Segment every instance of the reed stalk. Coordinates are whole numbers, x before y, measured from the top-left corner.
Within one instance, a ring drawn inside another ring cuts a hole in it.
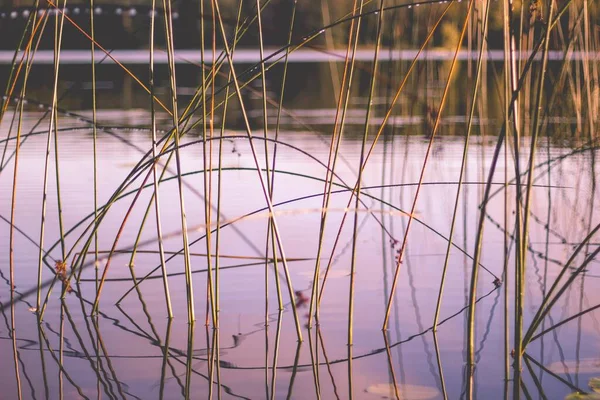
[[[438,368],[438,373],[440,380],[441,389],[444,400],[447,400],[448,398],[444,376],[438,340],[436,327],[435,323],[432,330],[432,334],[434,342],[436,357],[437,364]],[[394,380],[395,392],[398,399],[397,386]],[[386,346],[387,344],[387,338],[386,340]],[[389,353],[389,348],[388,351]]]
[[[550,34],[551,30],[546,28],[544,46],[542,56],[542,64],[537,83],[537,93],[535,101],[535,108],[533,118],[533,127],[530,150],[525,202],[522,241],[516,245],[521,246],[520,251],[520,266],[517,277],[519,281],[518,290],[515,294],[516,296],[515,335],[515,358],[513,384],[513,395],[517,400],[520,396],[518,381],[520,383],[522,364],[522,354],[524,350],[522,339],[523,337],[523,315],[526,259],[527,253],[526,245],[528,238],[529,217],[531,204],[531,195],[533,179],[535,155],[540,128],[540,117],[546,72],[548,60],[548,54]],[[546,21],[552,21],[555,3],[551,0],[548,10]]]
[[[216,215],[217,215],[215,239],[215,285],[217,293],[215,301],[217,316],[220,311],[219,298],[218,293],[220,285],[220,254],[221,232],[221,219],[223,167],[223,150],[225,129],[227,117],[228,103],[230,87],[228,85],[225,94],[225,99],[223,105],[222,120],[219,138],[219,148],[217,172],[217,204]],[[242,9],[243,2],[239,1],[233,42],[232,47],[232,51],[234,54],[240,27],[240,23],[243,7]],[[211,1],[211,9],[213,16],[213,26],[216,31],[216,20],[214,8],[214,1]],[[227,75],[227,82],[231,82],[231,70]]]
[[[272,202],[273,200],[273,196],[277,154],[277,146],[279,138],[281,117],[283,107],[283,103],[287,79],[289,55],[289,48],[291,44],[296,16],[297,0],[293,0],[287,44],[283,68],[283,74],[281,83],[281,87],[279,95],[279,102],[277,106],[277,111],[274,141],[273,153],[271,169],[271,189],[269,194]],[[281,288],[278,265],[278,258],[276,252],[276,246],[274,233],[272,228],[272,224],[268,224],[271,228],[271,237],[272,241],[271,246],[273,250],[273,265],[276,288],[277,292],[278,306],[278,310],[282,311],[284,307],[283,302],[283,298],[281,294]]]
[[[320,380],[318,368],[319,367],[317,359],[318,347],[318,343],[313,343],[313,337],[311,334],[311,329],[309,329],[307,335],[308,336],[310,359],[310,365],[312,374],[312,378],[315,392],[315,398],[320,400],[322,395],[320,387]],[[317,337],[315,334],[315,341]],[[318,330],[318,327],[314,328]]]
[[[332,182],[339,150],[339,145],[342,138],[343,131],[350,94],[351,83],[354,71],[355,54],[358,43],[359,26],[360,19],[356,21],[352,19],[349,30],[342,80],[340,87],[340,93],[337,97],[337,105],[333,131],[330,144],[327,168],[323,192],[324,194],[322,203],[324,211],[328,209]],[[312,326],[313,313],[318,322],[318,312],[320,301],[320,294],[317,302],[317,294],[320,276],[320,260],[323,247],[323,242],[325,233],[327,213],[323,211],[321,218],[315,268],[313,278],[309,310],[308,325]],[[353,5],[354,13],[357,9],[357,0],[354,0]],[[323,283],[324,286],[327,276],[327,270]],[[346,93],[342,92],[346,87]]]
[[[382,329],[387,329],[392,304],[394,299],[400,271],[400,267],[402,263],[408,239],[408,234],[414,218],[417,202],[424,178],[425,169],[427,164],[433,143],[435,137],[439,126],[440,118],[442,114],[448,93],[457,58],[468,24],[469,17],[473,7],[474,0],[470,0],[467,12],[453,58],[445,87],[438,108],[438,112],[433,127],[421,170],[418,183],[412,205],[399,253],[391,289],[388,299],[387,306]]]
[[[14,275],[15,267],[15,261],[14,257],[15,247],[15,234],[14,236],[16,213],[19,159],[21,143],[21,136],[23,120],[24,106],[24,100],[27,88],[28,77],[30,72],[33,59],[33,55],[29,50],[34,37],[31,36],[25,56],[25,69],[24,78],[16,111],[15,112],[18,116],[15,150],[15,157],[12,181],[11,200],[9,239],[9,275],[10,309],[10,335],[12,347],[12,352],[16,387],[18,400],[22,399],[22,391],[20,373],[18,360],[19,356],[16,334],[15,290],[15,279]]]
[[[205,223],[207,227],[206,234],[206,260],[208,268],[206,294],[206,304],[205,325],[208,326],[209,322],[209,310],[213,321],[213,326],[217,326],[217,310],[215,302],[215,290],[213,282],[211,253],[212,249],[212,245],[211,232],[209,227],[211,223],[212,179],[212,140],[208,142],[209,135],[212,137],[213,129],[214,103],[210,111],[210,119],[208,122],[209,114],[207,110],[207,101],[206,94],[207,90],[205,45],[204,0],[200,0],[200,5],[200,28],[201,78],[202,82],[201,89],[201,105],[203,114],[202,123],[202,133],[203,141],[202,145],[203,159],[203,167],[206,172],[203,176],[204,204],[204,211]],[[211,97],[214,101],[214,78],[212,81]],[[207,129],[207,122],[210,123],[210,133]],[[212,68],[214,72],[214,61]],[[213,32],[216,28],[213,25]],[[211,382],[211,391],[212,389],[212,380]]]
[[[253,141],[253,137],[245,109],[243,100],[241,96],[241,89],[236,74],[235,69],[226,36],[218,2],[215,2],[215,9],[218,20],[223,41],[233,80],[240,105],[252,155],[259,179],[262,191],[270,213],[274,213],[273,205],[268,194],[267,188],[265,184],[263,176],[260,170],[257,154]],[[281,256],[287,283],[295,324],[298,340],[302,341],[302,336],[300,323],[294,300],[294,293],[283,246],[276,220],[273,218],[273,228],[277,241],[278,249]]]
[[[47,138],[44,167],[42,203],[39,243],[38,263],[37,286],[38,287],[36,299],[36,313],[40,311],[42,292],[41,294],[42,274],[42,267],[44,255],[44,249],[45,225],[46,215],[48,171],[52,130],[48,128],[47,133]],[[43,17],[44,24],[42,31],[45,26],[48,19]],[[38,43],[39,45],[39,38]]]
[[[187,400],[192,397],[192,392],[191,388],[193,365],[193,349],[194,343],[195,321],[191,320],[188,324],[187,345],[186,353],[185,372],[185,379],[184,398]],[[212,386],[212,381],[208,384]]]
[[[264,142],[263,140],[266,174],[266,186],[270,201],[273,201],[273,188],[271,180],[270,165],[269,161],[268,130],[267,95],[265,68],[264,62],[260,62],[260,68],[262,104],[263,132]],[[269,324],[269,310],[268,303],[269,287],[268,283],[269,267],[269,240],[272,236],[274,242],[274,235],[272,221],[272,217],[268,216],[267,231],[265,247],[265,273],[264,277],[265,299],[265,327]],[[256,0],[256,8],[259,52],[261,61],[265,58],[264,53],[264,47],[263,30],[261,14],[260,0]],[[276,249],[273,245],[273,259],[277,258]],[[268,383],[267,385],[267,398],[268,396]],[[279,299],[279,305],[283,300]]]
[[[212,30],[212,50],[211,77],[210,81],[211,83],[210,116],[209,125],[210,129],[209,158],[209,165],[208,167],[210,172],[208,185],[209,187],[208,199],[209,199],[207,210],[209,215],[208,221],[212,223],[212,209],[215,207],[212,205],[213,181],[213,150],[214,124],[215,109],[216,73],[216,18],[213,5],[211,0]],[[210,274],[209,290],[212,285],[213,291],[213,301],[212,306],[213,314],[214,328],[218,329],[219,325],[218,316],[219,318],[218,307],[219,288],[217,285],[217,279],[218,271],[215,269],[215,278]],[[215,341],[217,348],[217,356],[219,351],[219,335],[217,331]],[[218,364],[218,355],[217,362],[218,376],[220,376],[220,368]],[[218,385],[218,395],[220,399],[220,382]],[[207,240],[208,243],[212,246],[212,240]],[[216,223],[218,224],[219,215],[217,213],[217,219]],[[207,234],[207,239],[211,238]],[[220,153],[223,150],[219,148]],[[209,251],[206,256],[209,256]],[[216,260],[219,260],[217,255]]]
[[[96,77],[95,41],[94,6],[94,0],[90,0],[90,11],[89,15],[90,25],[90,35],[92,39],[90,43],[92,94],[92,119],[93,153],[93,192],[94,220],[97,220],[98,212],[98,190],[97,135],[97,101],[96,96],[97,92]],[[94,246],[95,284],[96,292],[98,287],[99,260],[98,259],[98,234],[96,230],[94,234]],[[151,24],[153,25],[154,14],[153,13]]]
[[[383,28],[383,18],[384,0],[381,0],[379,6],[376,41],[370,81],[370,86],[368,98],[368,104],[366,112],[360,156],[358,176],[356,182],[355,210],[354,214],[352,244],[350,282],[349,296],[348,317],[348,345],[353,345],[354,302],[354,297],[356,269],[357,237],[358,239],[358,212],[360,197],[362,178],[362,173],[364,169],[365,155],[365,151],[372,108],[379,57],[379,53]],[[362,0],[360,10],[362,12]]]
[[[290,400],[292,397],[293,389],[295,381],[296,376],[298,371],[298,367],[300,358],[300,354],[302,346],[302,342],[298,342],[297,344],[293,367],[288,386],[288,392],[286,398],[286,400]]]
[[[62,206],[62,199],[60,187],[59,149],[58,140],[58,115],[57,111],[58,103],[58,85],[60,58],[60,54],[62,46],[62,42],[64,22],[64,13],[59,14],[55,14],[54,47],[54,81],[52,99],[52,108],[49,129],[54,131],[53,140],[54,138],[54,152],[56,191],[58,211],[58,218],[62,261],[66,262],[66,251],[64,237],[64,228]],[[66,8],[67,0],[64,0],[62,8]]]
[[[187,221],[184,202],[184,197],[182,179],[181,155],[179,149],[180,143],[180,139],[178,115],[175,71],[173,31],[171,5],[167,0],[163,0],[163,7],[165,11],[165,33],[167,45],[167,49],[171,90],[171,97],[172,119],[174,130],[174,136],[176,167],[178,179],[179,203],[181,222],[182,237],[184,250],[184,265],[186,273],[186,286],[188,317],[188,324],[195,320],[195,311],[193,287],[191,272],[191,262],[189,254],[189,244],[187,228]]]
[[[463,179],[465,174],[468,156],[469,144],[471,136],[477,101],[482,69],[485,47],[485,40],[482,40],[479,49],[478,61],[476,66],[475,77],[472,94],[470,98],[470,110],[468,116],[467,129],[464,141],[460,172],[459,174],[454,206],[444,261],[433,323],[433,329],[437,331],[437,326],[440,312],[447,270],[450,258],[451,245],[457,218]],[[490,0],[487,0],[483,18],[482,35],[486,36],[490,4]],[[450,81],[450,75],[447,80]]]
[[[168,363],[169,355],[169,347],[171,335],[171,331],[173,320],[170,318],[168,321],[166,329],[164,346],[162,346],[163,358],[161,366],[161,375],[159,391],[159,399],[164,400],[166,375],[167,371],[166,368]]]
[[[420,55],[433,36],[434,33],[444,17],[454,2],[450,2],[446,7],[439,18],[436,22],[419,50],[413,60],[397,90],[393,100],[389,106],[377,133],[365,158],[363,168],[370,156],[386,126],[397,102],[413,70],[416,65]],[[340,237],[342,229],[347,213],[345,213],[335,238],[328,264],[326,268],[318,299],[318,303],[319,305],[323,295],[325,286],[330,268],[332,263],[332,259]],[[352,199],[351,196],[346,207],[350,207]],[[351,190],[356,191],[356,183],[355,187]],[[334,174],[332,166],[332,175]]]
[[[168,318],[173,319],[173,314],[169,288],[166,265],[160,212],[159,189],[157,176],[156,163],[152,163],[152,167],[154,198],[154,207],[156,222],[157,239],[163,283],[163,287]],[[154,51],[155,29],[156,0],[152,0],[152,8],[150,24],[149,74],[150,100],[151,119],[152,141],[152,156],[155,160],[157,157],[156,114],[154,104]],[[132,258],[129,263],[133,268],[133,253]],[[95,212],[94,219],[97,220],[97,215]]]

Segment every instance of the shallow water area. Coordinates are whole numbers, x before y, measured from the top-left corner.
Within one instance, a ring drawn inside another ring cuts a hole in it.
[[[477,224],[497,138],[476,136],[471,139],[451,247],[437,333],[432,328],[452,218],[463,149],[463,137],[436,137],[432,144],[401,264],[397,262],[430,138],[385,134],[375,145],[362,175],[359,209],[351,196],[357,178],[361,141],[351,135],[341,141],[319,259],[319,320],[309,327],[310,301],[317,257],[330,136],[315,131],[279,131],[272,200],[274,214],[269,213],[246,132],[229,130],[207,143],[213,170],[207,175],[202,137],[190,134],[182,137],[179,152],[196,322],[189,325],[179,186],[174,163],[169,164],[159,191],[162,240],[174,319],[168,320],[155,212],[148,112],[99,111],[96,160],[91,127],[74,116],[61,117],[57,146],[60,157],[56,171],[54,142],[50,148],[41,275],[41,305],[48,296],[43,321],[38,325],[37,292],[40,236],[48,117],[38,111],[24,114],[13,215],[14,229],[10,230],[15,141],[9,139],[0,180],[0,257],[2,315],[0,349],[3,361],[0,383],[6,393],[16,392],[15,364],[18,368],[23,398],[85,397],[179,399],[187,394],[228,398],[346,398],[375,399],[380,398],[425,399],[465,397],[467,314]],[[534,171],[524,293],[524,332],[565,263],[596,225],[596,151],[583,145],[559,146],[540,138]],[[472,393],[478,398],[498,398],[512,386],[504,384],[504,295],[507,282],[509,333],[513,331],[514,255],[507,260],[508,276],[503,276],[505,236],[504,188],[507,193],[508,246],[513,246],[515,185],[512,159],[504,186],[505,160],[500,156],[490,187],[479,271],[474,333],[476,366]],[[561,399],[578,388],[589,392],[588,380],[600,374],[597,366],[599,329],[596,310],[582,313],[600,302],[595,259],[564,291],[536,333],[566,322],[532,341],[526,350],[522,384],[531,392],[543,391]],[[208,269],[218,290],[218,330],[213,323],[208,300]],[[582,250],[560,282],[564,283],[597,246],[594,239]],[[258,127],[252,142],[265,181],[265,145]],[[351,272],[354,267],[353,346],[347,346]],[[396,268],[400,267],[387,330],[381,331]],[[273,252],[269,216],[276,220],[286,263],[280,251]],[[97,213],[103,217],[94,236],[94,159],[97,167]],[[91,317],[98,282],[106,271],[97,317]],[[206,187],[210,189],[210,246],[206,246]],[[11,238],[14,257],[15,302],[10,302]],[[77,265],[72,277],[63,279],[58,264],[65,258],[67,277]],[[10,119],[4,118],[1,137],[5,139]],[[61,213],[58,209],[57,176],[60,181]],[[168,154],[160,157],[157,172],[165,165]],[[90,244],[84,258],[78,258],[87,240]],[[271,158],[276,144],[270,140],[267,151]],[[60,295],[67,282],[70,287],[61,303]],[[292,304],[297,309],[299,342]],[[10,362],[14,342],[17,364]],[[161,128],[169,122],[160,114]],[[217,256],[217,220],[220,225]],[[278,311],[279,289],[283,308]]]

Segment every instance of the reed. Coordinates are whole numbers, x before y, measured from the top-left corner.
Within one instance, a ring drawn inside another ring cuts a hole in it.
[[[353,228],[351,258],[350,283],[348,313],[348,346],[354,345],[353,337],[354,315],[354,294],[355,288],[356,266],[357,241],[358,235],[358,212],[362,179],[362,172],[364,168],[365,158],[365,151],[368,135],[373,100],[376,84],[375,78],[377,74],[378,67],[379,53],[383,28],[383,18],[384,0],[380,0],[377,26],[377,30],[374,57],[372,64],[372,71],[370,80],[365,119],[364,128],[359,161],[359,169],[356,183],[355,210],[353,224]],[[362,10],[362,1],[360,9]]]
[[[473,91],[470,100],[471,107],[468,116],[467,129],[463,149],[462,158],[455,199],[454,207],[448,240],[440,284],[439,292],[436,307],[433,324],[435,331],[439,318],[445,281],[449,260],[453,235],[458,213],[458,209],[463,181],[467,163],[469,144],[471,137],[475,108],[477,103],[479,86],[484,55],[484,41],[482,41],[479,49],[479,53],[475,75],[475,79],[473,87]],[[486,35],[490,3],[488,1],[485,6],[482,32]]]
[[[437,116],[430,134],[430,138],[425,155],[422,166],[416,191],[412,204],[410,213],[405,232],[398,257],[391,289],[388,299],[388,304],[383,325],[383,329],[387,329],[391,307],[394,298],[395,292],[397,286],[400,269],[407,244],[409,231],[413,221],[420,190],[424,179],[425,169],[439,124],[442,111],[444,107],[450,85],[452,73],[456,64],[458,53],[462,45],[462,41],[465,35],[468,24],[469,17],[473,7],[473,1],[470,1],[467,12],[456,48],[446,83],[438,109]],[[440,292],[444,289],[442,288]]]
[[[166,266],[161,220],[160,212],[159,191],[158,181],[156,168],[156,164],[152,164],[154,198],[154,207],[156,218],[157,239],[161,266],[161,270],[163,278],[163,286],[165,294],[165,303],[167,310],[168,318],[173,318],[172,304],[170,296]],[[152,11],[150,27],[149,75],[151,123],[152,135],[152,157],[156,159],[157,155],[156,115],[154,107],[154,50],[155,28],[156,2],[152,0]],[[133,267],[133,252],[129,265]],[[94,214],[94,221],[98,218],[97,213]],[[97,237],[97,231],[94,235]]]
[[[292,398],[308,393],[317,398],[359,398],[365,393],[410,399],[415,371],[430,371],[418,377],[440,398],[487,396],[491,386],[481,358],[493,353],[502,365],[504,398],[549,398],[549,389],[584,392],[579,381],[585,361],[587,321],[596,330],[595,317],[600,305],[593,295],[600,226],[595,216],[598,109],[598,5],[592,1],[536,2],[417,1],[347,0],[312,5],[302,2],[219,0],[141,5],[110,5],[91,0],[83,7],[62,1],[50,0],[0,16],[5,22],[17,18],[23,30],[5,73],[6,83],[0,114],[3,133],[0,175],[6,185],[7,260],[0,271],[9,293],[0,305],[11,344],[15,397],[51,397],[142,398],[125,365],[132,358],[156,366],[152,391],[162,400],[178,390],[185,399],[205,392],[209,398]],[[121,123],[103,115],[104,61],[123,77],[141,118]],[[142,67],[123,63],[104,41],[103,14],[123,21],[124,31],[147,50]],[[90,55],[84,68],[90,92],[71,82],[67,48],[76,35]],[[68,170],[70,140],[86,136],[85,183]],[[23,172],[32,153],[39,162],[34,211],[25,212],[30,186]],[[198,281],[206,280],[204,333],[195,331]],[[449,327],[464,345],[465,375],[449,365],[461,358],[444,346],[456,339],[444,328]],[[110,177],[120,166],[103,163],[113,144],[134,164]],[[305,55],[325,58],[319,82],[307,81]],[[574,379],[557,371],[554,356],[570,369],[572,352],[577,360]],[[34,62],[44,47],[52,50],[52,64],[38,69]],[[180,42],[191,43],[200,60],[183,60]],[[36,88],[39,71],[49,71],[45,89]],[[73,111],[82,92],[89,113]],[[249,43],[259,60],[241,61]],[[182,326],[174,316],[184,307],[188,315]],[[24,354],[35,349],[35,373]],[[183,26],[193,27],[195,38],[178,32]],[[383,362],[388,382],[376,382]],[[26,247],[35,251],[31,274]],[[82,200],[71,196],[73,188],[83,191]],[[262,385],[237,384],[258,378]],[[35,240],[28,225],[33,212]],[[151,354],[132,355],[140,346]],[[373,340],[379,322],[384,333]],[[36,328],[37,343],[27,334]],[[301,371],[311,375],[300,384]],[[123,258],[129,271],[117,267]]]

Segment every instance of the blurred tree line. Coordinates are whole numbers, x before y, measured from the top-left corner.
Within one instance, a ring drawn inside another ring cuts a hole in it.
[[[109,49],[142,48],[148,47],[150,23],[150,0],[103,0],[94,2],[95,33],[98,42]],[[388,0],[385,4],[390,9],[385,14],[383,43],[388,45],[392,43],[398,48],[415,48],[427,34],[439,16],[446,4],[423,5],[419,7],[396,7],[407,4],[407,0]],[[177,48],[198,48],[200,44],[201,19],[204,19],[206,46],[210,46],[212,39],[212,13],[210,0],[204,2],[204,16],[200,11],[199,0],[175,0],[172,4],[174,15],[175,43]],[[349,15],[354,0],[302,0],[297,2],[297,9],[294,36],[297,43],[305,35]],[[29,14],[36,2],[31,0],[0,0],[0,48],[14,49],[18,44]],[[293,0],[270,0],[262,10],[264,46],[277,47],[285,45],[288,36]],[[543,25],[549,0],[515,0],[513,6],[514,26],[525,35],[530,33],[539,34]],[[437,31],[433,41],[433,47],[455,47],[469,0],[465,0],[453,6]],[[489,48],[503,48],[502,1],[491,1],[488,43]],[[343,47],[348,41],[348,23],[341,23],[311,42],[311,46]],[[89,32],[89,3],[70,1],[66,4],[69,17],[83,29]],[[233,36],[239,4],[239,0],[219,0],[219,5],[229,37]],[[63,49],[89,49],[89,40],[68,22],[63,37]],[[374,43],[377,19],[371,14],[362,19],[360,42],[364,47]],[[588,1],[589,20],[591,24],[592,41],[597,44],[600,31],[600,6],[597,1]],[[257,24],[252,24],[239,43],[242,47],[256,47],[258,43]],[[481,23],[484,1],[476,0],[476,9],[472,16],[472,34],[469,38],[475,43],[477,39],[477,24]],[[242,9],[243,18],[251,18],[256,15],[256,0],[243,0]],[[158,13],[156,41],[159,46],[164,42],[162,8]],[[573,19],[572,13],[581,8],[584,0],[575,0],[575,6],[563,18],[566,28]],[[49,31],[41,40],[40,48],[53,48],[53,35]],[[40,8],[55,4],[63,6],[60,0],[39,0]],[[365,13],[378,7],[377,1],[371,1],[364,8]],[[220,35],[217,30],[217,45],[222,46]],[[557,0],[560,8],[567,0]],[[157,7],[161,7],[163,2],[157,1]]]

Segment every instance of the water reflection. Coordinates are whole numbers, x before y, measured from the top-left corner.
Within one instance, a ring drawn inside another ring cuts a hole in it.
[[[54,396],[96,398],[98,393],[109,398],[173,398],[209,394],[214,397],[267,398],[349,398],[403,397],[408,390],[432,398],[459,398],[466,395],[464,353],[466,274],[471,264],[466,244],[475,216],[469,211],[480,195],[477,163],[469,166],[463,196],[465,207],[451,257],[449,280],[437,333],[432,332],[436,287],[444,254],[446,222],[451,211],[445,195],[453,185],[461,141],[443,139],[423,189],[427,195],[416,218],[416,236],[411,240],[389,330],[382,334],[379,328],[397,252],[397,240],[404,232],[405,215],[400,207],[409,202],[415,185],[394,183],[399,175],[404,183],[414,181],[425,146],[420,139],[390,140],[376,148],[370,170],[366,170],[363,201],[366,212],[360,213],[356,305],[355,346],[345,344],[345,314],[351,234],[343,231],[337,253],[322,262],[331,266],[327,285],[323,287],[319,324],[303,329],[304,343],[297,343],[290,306],[294,300],[304,324],[308,322],[306,300],[310,298],[316,243],[315,221],[320,209],[322,182],[308,177],[320,176],[326,152],[320,139],[307,134],[289,134],[281,150],[274,201],[289,255],[288,260],[297,295],[284,301],[281,312],[271,301],[265,327],[263,273],[265,263],[270,280],[274,280],[274,259],[260,251],[267,238],[267,216],[260,195],[252,190],[247,144],[234,133],[227,136],[226,146],[236,146],[224,161],[235,167],[228,172],[225,190],[246,195],[228,198],[221,209],[223,250],[220,255],[222,286],[219,329],[185,322],[185,299],[176,213],[164,208],[165,242],[175,319],[166,319],[164,305],[155,234],[150,231],[143,236],[133,264],[130,259],[137,232],[134,225],[125,231],[124,244],[113,256],[115,268],[108,277],[106,293],[97,316],[91,317],[97,277],[91,250],[80,279],[72,279],[73,292],[60,301],[60,287],[51,291],[43,322],[39,320],[31,283],[36,279],[33,269],[21,267],[15,269],[15,303],[2,294],[2,354],[9,355],[14,344],[16,362],[1,374],[2,385],[15,393],[20,386],[24,397],[45,398]],[[531,260],[528,313],[530,317],[578,242],[594,227],[594,176],[586,166],[594,156],[587,147],[568,149],[549,145],[538,165],[537,193],[528,248]],[[591,268],[569,289],[539,331],[526,353],[522,387],[527,393],[585,391],[596,349],[593,338],[600,332],[594,311],[599,299],[592,289],[597,279]],[[481,265],[487,269],[478,299],[475,393],[478,397],[512,390],[501,380],[503,362],[502,267],[492,250],[503,246],[502,207],[491,207],[487,219],[493,232],[487,237]],[[37,188],[42,157],[34,149],[45,139],[32,134],[23,149],[30,162],[24,171],[17,238],[17,266],[35,265],[37,246],[32,238],[39,219]],[[88,131],[73,130],[60,142],[75,168],[70,169],[62,189],[74,196],[65,199],[65,226],[75,226],[90,217],[85,168],[91,161],[81,145],[89,145]],[[108,198],[115,185],[130,171],[129,163],[149,137],[143,131],[102,135],[102,196]],[[198,170],[199,151],[192,137],[182,144],[189,197],[201,202],[202,194],[191,191],[202,179]],[[353,170],[340,167],[330,204],[332,223],[341,221]],[[105,232],[99,236],[99,258],[101,267],[111,243],[111,234],[127,208],[121,199],[107,216]],[[54,239],[44,252],[46,292],[56,273],[55,266],[61,254],[58,231],[52,228],[47,239]],[[207,282],[206,254],[193,247],[194,279],[198,289]],[[201,246],[205,230],[200,213],[190,212],[192,246]],[[6,179],[1,184],[3,235],[8,232]],[[489,148],[475,140],[473,158],[483,165]],[[349,138],[343,144],[343,153],[352,166],[356,142]],[[164,181],[163,204],[173,204],[172,181]],[[8,266],[1,264],[2,284],[9,288]],[[65,235],[70,246],[83,228],[76,228]],[[501,201],[503,184],[499,183],[491,201]],[[581,254],[581,260],[593,254],[592,243]],[[200,295],[197,300],[198,310],[207,305],[206,298]],[[333,249],[335,238],[326,238],[325,249]],[[49,194],[49,208],[56,207],[54,194]],[[269,285],[269,297],[276,298],[275,285]],[[38,116],[26,124],[34,130]],[[559,361],[564,370],[552,366]]]

